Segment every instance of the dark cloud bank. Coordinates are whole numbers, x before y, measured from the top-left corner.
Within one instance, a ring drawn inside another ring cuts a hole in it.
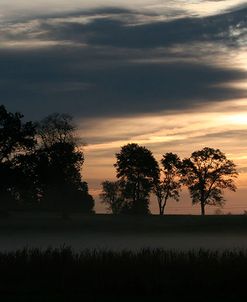
[[[38,118],[54,111],[68,112],[79,117],[113,116],[154,112],[165,110],[182,110],[207,102],[223,101],[236,98],[246,97],[247,92],[226,85],[229,83],[246,79],[246,72],[236,68],[224,67],[215,64],[214,50],[212,50],[212,63],[204,59],[203,48],[204,43],[211,43],[228,47],[229,50],[240,47],[246,37],[243,33],[247,23],[247,8],[232,12],[211,17],[199,18],[187,18],[163,22],[156,22],[129,26],[128,20],[122,21],[115,17],[124,14],[131,15],[135,13],[119,10],[109,10],[110,17],[94,19],[86,24],[61,22],[55,25],[47,20],[41,20],[39,39],[44,40],[69,41],[70,45],[56,46],[47,48],[0,50],[0,64],[1,68],[0,79],[1,102],[7,105],[10,109],[23,111],[28,117]],[[183,59],[183,49],[188,52],[188,44],[197,44],[202,54],[194,53],[200,60],[193,60],[193,48],[191,48],[190,61]],[[180,54],[182,58],[168,50],[175,45],[181,49]],[[30,37],[15,36],[18,40]]]
[[[135,21],[135,17],[139,13],[123,10],[108,10],[112,17],[105,18],[105,17],[95,19],[91,22],[86,24],[75,23],[75,22],[57,24],[53,25],[44,21],[42,26],[46,31],[44,38],[50,37],[51,39],[84,42],[93,45],[101,45],[116,47],[145,49],[149,48],[170,46],[176,44],[181,44],[195,42],[219,42],[234,47],[238,47],[241,39],[241,34],[246,27],[247,23],[247,8],[243,8],[239,10],[215,16],[200,18],[181,18],[168,21],[150,22],[133,26],[127,26]],[[97,14],[106,14],[107,10],[97,11]],[[115,17],[119,15],[119,18]]]

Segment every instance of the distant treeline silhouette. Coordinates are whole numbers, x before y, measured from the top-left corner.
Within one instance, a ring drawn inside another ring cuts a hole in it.
[[[19,113],[11,113],[2,105],[0,109],[0,204],[2,212],[12,209],[47,209],[61,212],[64,216],[68,216],[70,212],[77,211],[88,213],[94,213],[94,199],[89,193],[87,183],[82,180],[81,169],[84,162],[84,156],[79,145],[79,140],[75,135],[76,128],[70,116],[66,114],[53,113],[39,122],[23,122],[23,115]],[[150,214],[149,201],[151,192],[155,194],[158,202],[160,215],[164,214],[167,203],[170,198],[179,201],[180,193],[182,186],[188,186],[193,204],[199,203],[201,207],[201,214],[205,215],[205,206],[210,205],[222,206],[225,201],[223,197],[223,189],[229,189],[235,192],[236,188],[234,181],[238,174],[234,163],[226,158],[225,154],[218,149],[206,147],[199,151],[193,152],[191,157],[181,160],[175,153],[165,153],[161,160],[161,168],[149,149],[134,143],[122,146],[120,152],[116,154],[116,161],[115,165],[117,181],[103,181],[102,186],[101,200],[113,214]]]
[[[225,154],[218,149],[215,149],[206,147],[199,151],[193,152],[191,157],[181,160],[177,154],[169,153],[164,154],[161,160],[161,168],[150,150],[137,144],[131,143],[122,147],[120,153],[116,154],[117,163],[115,164],[118,181],[110,181],[106,180],[102,184],[101,200],[113,214],[125,213],[134,214],[149,214],[149,200],[151,192],[156,195],[158,203],[160,216],[164,214],[168,199],[172,199],[179,201],[180,192],[183,185],[188,187],[192,200],[193,205],[199,203],[201,208],[201,214],[205,216],[205,209],[206,205],[221,206],[224,204],[223,190],[227,189],[235,191],[236,187],[234,181],[238,174],[234,163],[226,158]]]
[[[2,105],[0,109],[0,202],[1,210],[6,212],[12,209],[43,209],[60,211],[65,217],[72,211],[79,211],[92,214],[94,206],[94,201],[92,197],[88,192],[88,188],[87,183],[82,180],[81,171],[81,167],[84,161],[84,157],[82,152],[77,145],[77,139],[75,136],[75,127],[72,122],[72,118],[68,115],[55,113],[36,123],[30,122],[23,122],[23,115],[19,113],[11,113]]]

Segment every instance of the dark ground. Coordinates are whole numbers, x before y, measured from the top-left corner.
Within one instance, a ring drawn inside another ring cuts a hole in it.
[[[203,217],[194,215],[165,215],[161,217],[157,215],[143,216],[138,216],[97,214],[93,215],[71,214],[69,219],[62,219],[60,213],[44,212],[32,212],[13,212],[8,214],[10,215],[0,217],[0,230],[31,230],[35,231],[42,230],[54,230],[58,231],[71,230],[71,231],[78,230],[85,232],[96,232],[125,233],[134,232],[140,233],[153,232],[157,233],[172,232],[200,232],[243,233],[247,233],[247,215],[207,215]]]

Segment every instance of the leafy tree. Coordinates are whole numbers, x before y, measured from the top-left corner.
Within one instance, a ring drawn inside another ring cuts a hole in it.
[[[122,211],[124,203],[120,183],[119,181],[109,181],[105,180],[107,181],[102,182],[102,192],[100,195],[102,202],[103,203],[107,205],[107,210],[110,211],[114,214],[120,214]]]
[[[82,152],[76,144],[75,127],[72,123],[72,118],[65,114],[52,114],[40,122],[35,125],[31,122],[23,123],[22,120],[23,116],[19,113],[11,113],[6,110],[4,106],[0,106],[0,175],[1,179],[0,190],[0,196],[2,200],[9,204],[15,201],[22,205],[45,205],[53,209],[60,209],[65,215],[71,210],[81,210],[87,212],[93,212],[94,202],[93,197],[89,194],[87,183],[82,180],[80,171],[84,161],[84,157]]]
[[[0,163],[4,162],[9,161],[18,153],[32,149],[35,145],[34,134],[35,136],[35,125],[31,122],[22,123],[23,114],[17,112],[15,113],[8,112],[2,104],[0,107]]]
[[[179,168],[181,163],[179,158],[176,154],[170,153],[166,153],[163,157],[161,161],[162,167],[162,179],[157,179],[154,186],[154,192],[157,198],[158,203],[159,207],[159,211],[160,215],[163,215],[168,199],[173,199],[179,202],[179,198],[181,187],[180,175]]]
[[[7,111],[5,107],[2,104],[0,107],[0,175],[1,181],[0,185],[1,207],[5,209],[9,208],[11,202],[15,202],[16,194],[17,190],[18,182],[17,172],[15,162],[16,164],[16,158],[22,154],[25,154],[33,149],[36,143],[34,138],[36,130],[34,124],[31,122],[22,123],[23,115],[19,113],[12,113]]]
[[[139,214],[141,213],[145,214],[149,213],[149,195],[153,187],[155,181],[159,176],[159,169],[158,164],[150,150],[137,144],[132,143],[126,145],[122,147],[120,153],[116,154],[117,161],[115,165],[117,172],[117,178],[120,179],[122,193],[126,204],[125,208],[127,212]]]
[[[232,191],[236,190],[234,179],[236,178],[238,174],[236,169],[236,165],[232,161],[227,159],[224,153],[217,149],[216,149],[206,147],[199,151],[193,152],[190,158],[183,160],[181,171],[183,178],[183,183],[188,186],[193,204],[200,203],[201,209],[201,214],[205,216],[205,205],[222,206],[224,203],[223,190],[228,189]]]
[[[77,145],[74,133],[76,128],[72,125],[72,119],[70,116],[62,114],[53,114],[42,120],[38,125],[38,130],[40,146],[36,153],[37,167],[37,173],[42,192],[41,199],[42,203],[47,206],[54,209],[59,209],[66,217],[70,210],[83,209],[88,212],[92,212],[93,210],[94,202],[92,196],[88,192],[88,188],[86,183],[82,181],[81,172],[81,167],[84,162],[84,157],[83,153]],[[77,203],[80,199],[81,206]]]

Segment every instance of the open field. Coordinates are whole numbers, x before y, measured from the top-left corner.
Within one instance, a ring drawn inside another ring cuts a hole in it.
[[[214,250],[235,249],[247,249],[247,216],[242,215],[236,216],[167,216],[162,217],[156,216],[150,216],[146,217],[140,216],[84,215],[72,215],[70,219],[64,221],[58,214],[50,213],[13,213],[8,217],[0,219],[0,251],[12,251],[26,247],[36,247],[40,248],[55,247],[59,247],[65,244],[72,247],[75,251],[80,251],[84,249],[107,249],[119,251],[124,249],[135,250],[143,248],[158,248],[184,250],[199,249],[201,248]]]

